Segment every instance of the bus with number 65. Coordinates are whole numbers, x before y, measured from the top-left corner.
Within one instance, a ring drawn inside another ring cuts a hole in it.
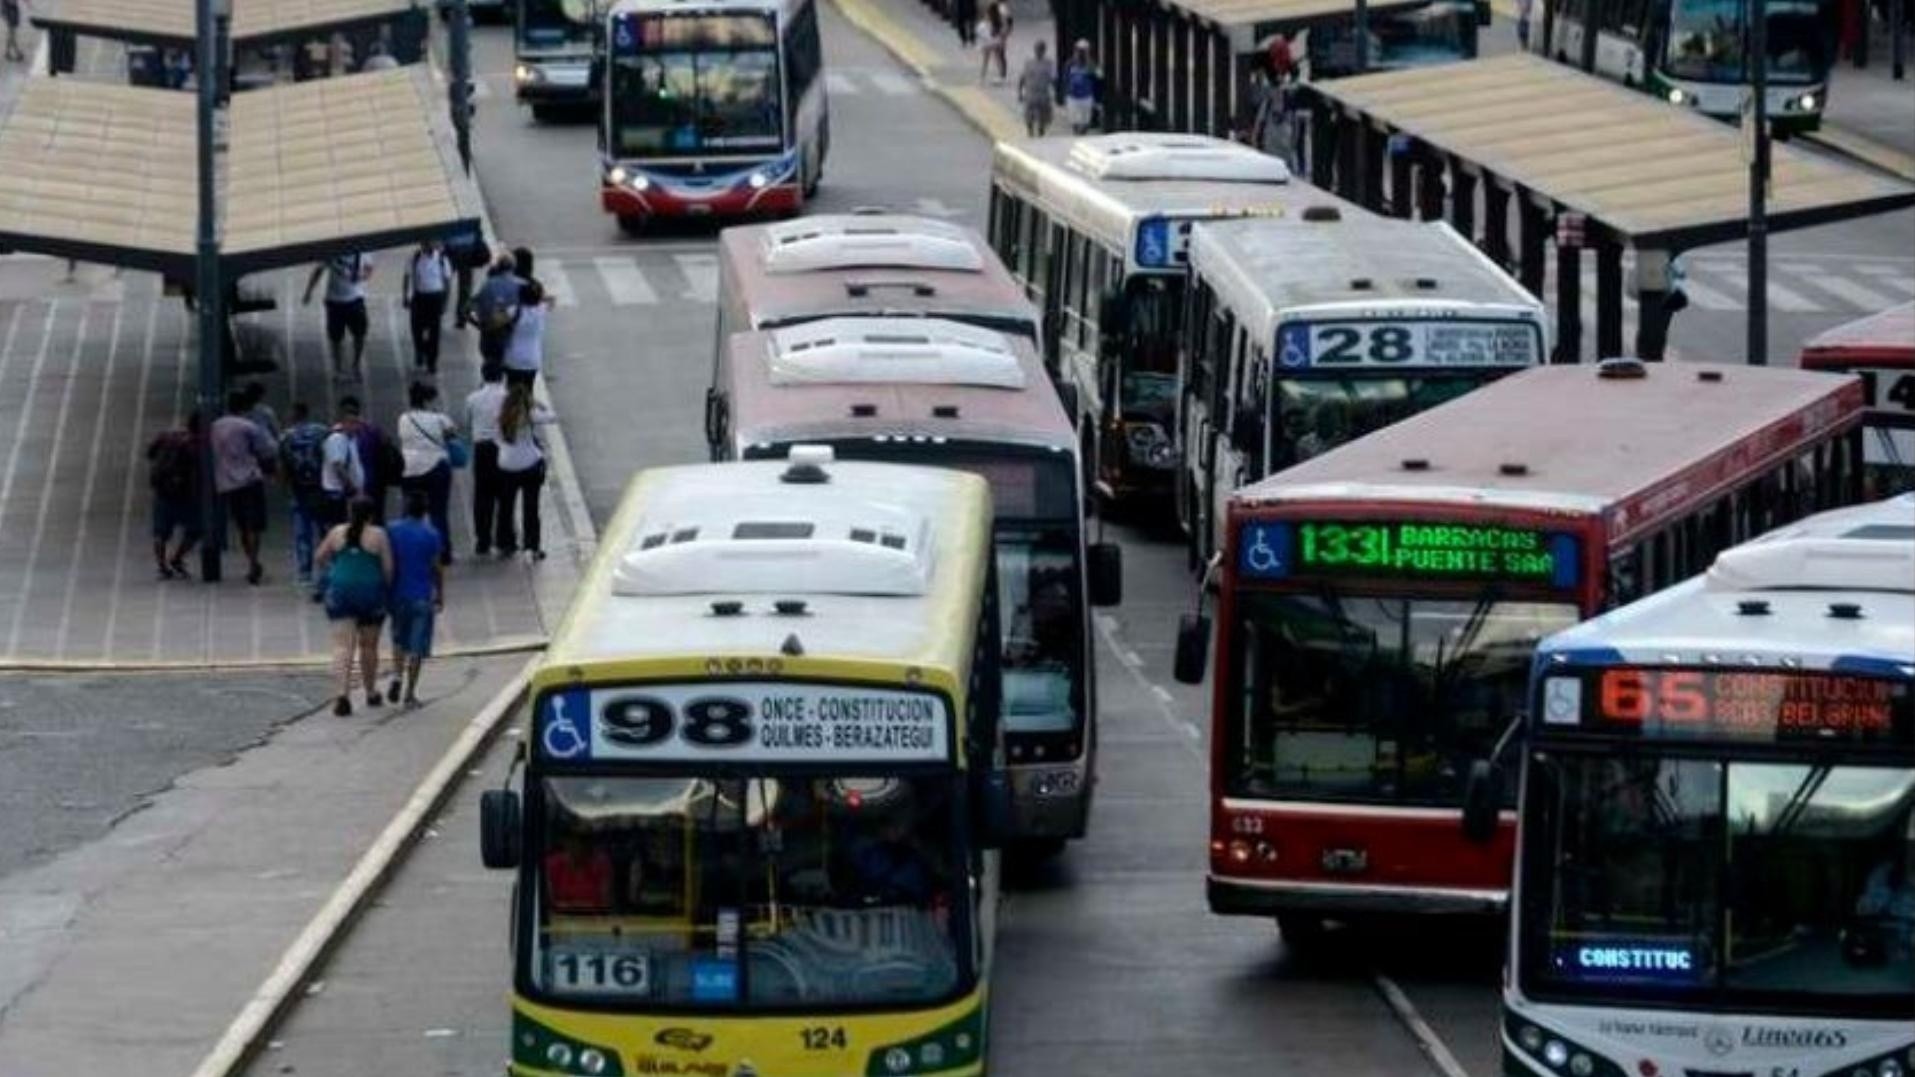
[[[784,460],[651,469],[635,478],[530,685],[522,777],[481,797],[482,849],[487,867],[514,869],[510,1067],[516,1077],[710,1073],[800,1077],[982,1074],[998,883],[997,847],[1010,807],[1001,730],[990,494],[983,480],[958,471],[834,460],[827,450],[806,446]]]

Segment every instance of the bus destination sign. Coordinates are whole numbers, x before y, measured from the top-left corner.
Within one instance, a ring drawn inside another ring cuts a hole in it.
[[[543,757],[560,762],[609,761],[737,763],[894,763],[946,761],[950,752],[949,709],[943,698],[930,693],[864,686],[790,682],[714,681],[558,691],[542,696],[538,711],[538,747]]]
[[[1782,670],[1614,667],[1568,675],[1552,675],[1544,680],[1541,719],[1549,727],[1659,738],[1758,741],[1822,741],[1908,743],[1915,739],[1915,692],[1908,681],[1841,673]]]
[[[1575,535],[1535,528],[1425,521],[1286,520],[1248,523],[1241,529],[1237,564],[1241,575],[1254,579],[1280,579],[1300,574],[1362,575],[1404,579],[1465,580],[1537,584],[1566,588],[1576,586],[1580,579],[1579,543]]]
[[[1531,321],[1374,319],[1349,321],[1293,322],[1279,326],[1275,350],[1281,366],[1289,370],[1416,367],[1511,368],[1534,365],[1541,360],[1541,330]]]

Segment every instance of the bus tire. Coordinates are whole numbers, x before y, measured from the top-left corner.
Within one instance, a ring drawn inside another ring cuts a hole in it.
[[[1321,945],[1326,933],[1325,921],[1319,916],[1295,912],[1277,913],[1276,924],[1286,945],[1301,953],[1308,953]]]
[[[531,115],[534,121],[543,124],[553,123],[560,115],[557,106],[535,104],[530,106]]]
[[[639,214],[619,214],[617,220],[620,229],[625,235],[636,238],[642,237],[645,233],[646,220],[644,216]]]
[[[805,177],[802,183],[802,193],[805,201],[816,197],[822,178],[823,166],[821,153],[807,153],[802,165],[806,168]]]

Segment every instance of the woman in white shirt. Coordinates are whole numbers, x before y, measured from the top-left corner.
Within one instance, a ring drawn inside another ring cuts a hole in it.
[[[523,385],[529,389],[543,368],[544,339],[550,302],[539,282],[531,279],[523,285],[518,316],[512,328],[503,362],[508,386]]]
[[[459,429],[450,417],[432,407],[438,396],[437,389],[430,385],[415,382],[409,390],[409,409],[400,415],[396,425],[404,467],[401,485],[405,491],[419,490],[426,495],[429,506],[429,518],[443,540],[441,564],[450,564],[453,559],[448,514],[452,469],[449,446]]]
[[[534,427],[554,422],[552,411],[533,399],[529,383],[510,384],[499,418],[498,462],[500,490],[497,510],[494,545],[502,558],[512,556],[520,547],[514,519],[515,504],[521,518],[525,549],[533,560],[545,559],[541,544],[540,497],[546,473],[545,457]]]

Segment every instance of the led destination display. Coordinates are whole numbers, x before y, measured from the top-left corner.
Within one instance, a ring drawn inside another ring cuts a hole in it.
[[[1579,582],[1578,542],[1574,535],[1534,528],[1485,524],[1426,521],[1302,520],[1245,524],[1237,563],[1246,576],[1277,579],[1294,573],[1380,576],[1442,580],[1502,581],[1570,587]]]
[[[1805,671],[1613,667],[1577,675],[1550,676],[1544,683],[1543,721],[1552,726],[1580,725],[1603,731],[1651,736],[1753,740],[1803,739],[1906,742],[1915,736],[1915,700],[1909,683],[1877,677]]]

